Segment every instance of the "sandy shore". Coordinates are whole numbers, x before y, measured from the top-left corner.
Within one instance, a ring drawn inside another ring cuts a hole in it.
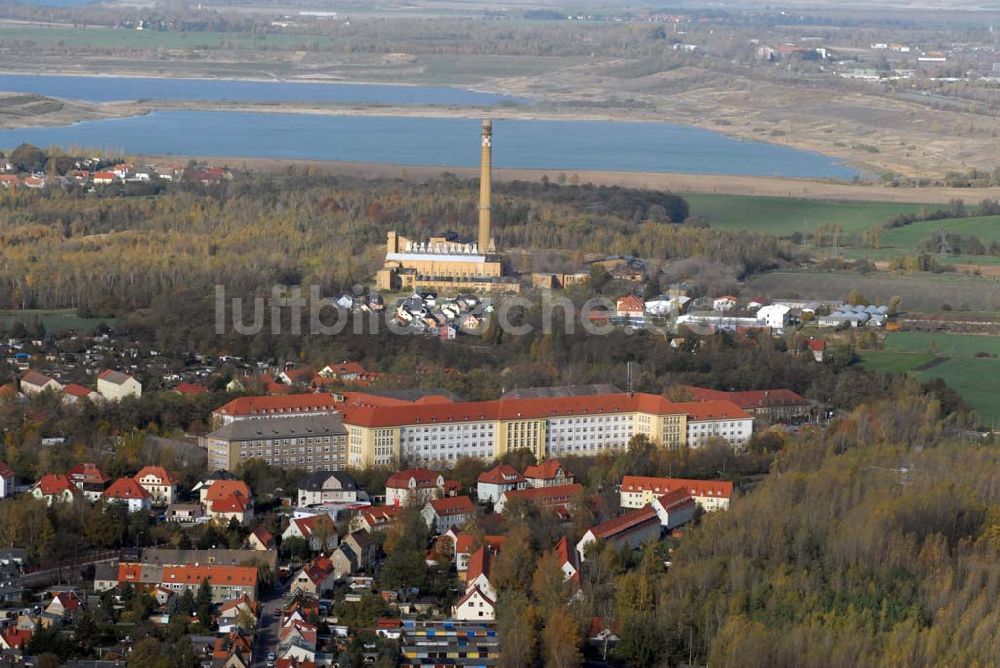
[[[910,203],[942,204],[952,199],[961,199],[970,205],[986,198],[1000,199],[1000,187],[972,189],[938,187],[918,188],[891,188],[878,185],[845,183],[770,177],[612,171],[516,169],[493,168],[494,181],[540,181],[544,175],[555,181],[561,172],[569,179],[596,185],[613,185],[688,193],[698,193],[782,197],[822,200],[903,202]],[[424,180],[448,173],[464,178],[478,178],[478,167],[445,168],[438,166],[419,166],[378,163],[222,157],[207,158],[171,155],[167,156],[142,156],[145,160],[177,163],[192,159],[254,171],[283,171],[290,166],[305,167],[331,174],[369,178],[393,178]]]

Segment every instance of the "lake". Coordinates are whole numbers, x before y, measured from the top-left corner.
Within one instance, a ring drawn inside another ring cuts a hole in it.
[[[42,147],[54,145],[123,150],[131,154],[173,154],[191,156],[310,159],[463,167],[479,165],[479,119],[373,116],[336,116],[216,111],[163,111],[130,118],[87,121],[69,126],[0,130],[0,146],[9,149],[25,141]],[[710,130],[653,122],[541,120],[503,120],[494,122],[494,164],[499,167],[571,170],[666,172],[851,179],[858,171],[826,155],[764,143],[738,140]]]
[[[0,75],[0,91],[31,93],[66,99],[99,102],[150,100],[263,102],[319,102],[406,105],[485,106],[522,104],[524,100],[507,96],[449,87],[413,86],[382,84],[311,83],[212,79],[176,79],[88,76]]]

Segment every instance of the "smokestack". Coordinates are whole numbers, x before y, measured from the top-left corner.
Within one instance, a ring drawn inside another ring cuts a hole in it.
[[[491,160],[492,126],[491,120],[487,119],[482,121],[482,137],[481,160],[479,216],[478,233],[478,248],[480,253],[485,254],[490,250],[491,240]]]

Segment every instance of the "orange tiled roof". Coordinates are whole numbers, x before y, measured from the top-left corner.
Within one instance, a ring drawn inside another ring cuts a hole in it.
[[[436,486],[439,474],[427,469],[419,468],[412,468],[392,474],[387,480],[386,485],[387,488],[408,488],[410,479],[415,479],[417,489],[433,487]]]
[[[564,504],[583,492],[583,486],[577,482],[572,484],[548,486],[549,487],[528,488],[503,492],[508,503],[517,499],[522,499],[534,504],[543,505],[557,505]]]
[[[145,466],[134,476],[134,480],[138,481],[147,476],[154,476],[160,479],[161,483],[159,484],[168,485],[172,485],[177,483],[177,480],[162,466]]]
[[[111,484],[104,492],[104,497],[125,500],[134,499],[147,499],[151,495],[132,478],[120,478]]]
[[[479,475],[476,482],[488,484],[517,484],[525,481],[525,477],[523,476],[513,467],[507,464],[501,464]]]
[[[332,395],[328,393],[316,393],[314,394],[288,394],[277,396],[260,396],[238,397],[218,408],[213,412],[221,415],[242,416],[261,414],[272,414],[293,413],[313,411],[333,410],[336,405]]]
[[[60,474],[45,474],[38,482],[36,486],[40,489],[45,496],[49,496],[58,494],[65,490],[75,491],[75,487],[66,475]]]
[[[549,459],[537,465],[530,465],[524,469],[524,477],[526,478],[550,480],[558,477],[558,473],[561,468],[567,477],[573,476],[562,467],[557,459]]]
[[[430,504],[436,514],[440,517],[475,513],[475,508],[469,496],[458,496],[456,497],[448,497],[431,500]]]
[[[733,483],[729,481],[701,480],[651,477],[643,476],[624,476],[621,485],[621,492],[640,492],[649,490],[658,495],[678,489],[686,490],[691,496],[726,498],[731,498],[733,490]]]
[[[254,586],[257,582],[257,568],[246,566],[194,565],[187,565],[183,566],[163,566],[163,582],[167,584],[174,583],[179,583],[191,585],[198,585],[207,579],[210,585]]]
[[[809,403],[795,392],[787,389],[780,389],[729,392],[691,386],[682,386],[692,397],[694,401],[702,402],[713,401],[728,401],[740,408],[745,410],[778,405],[804,405]]]
[[[656,511],[649,504],[642,508],[628,512],[624,514],[601,523],[591,528],[590,532],[598,539],[605,539],[630,530],[649,522],[654,521],[659,522]]]
[[[242,496],[248,499],[252,497],[250,489],[246,483],[240,480],[216,480],[207,488],[206,495],[206,501],[211,502],[233,496]]]

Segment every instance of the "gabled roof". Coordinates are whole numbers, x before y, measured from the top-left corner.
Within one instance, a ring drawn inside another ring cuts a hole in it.
[[[457,602],[454,607],[459,608],[475,596],[481,597],[490,607],[495,607],[495,601],[483,592],[478,585],[475,585],[462,597]]]
[[[395,516],[402,510],[397,506],[372,506],[361,510],[360,513],[367,524],[371,526],[379,526],[383,524],[387,524],[395,520]]]
[[[429,504],[437,516],[442,517],[471,514],[475,514],[475,507],[470,497],[466,496],[456,496],[430,500]]]
[[[311,536],[313,532],[319,529],[326,529],[335,533],[336,531],[335,525],[329,515],[325,514],[318,514],[306,517],[293,519],[290,521],[295,525],[302,536],[307,539]]]
[[[531,487],[523,489],[506,491],[503,495],[509,503],[517,499],[524,500],[530,503],[542,505],[552,504],[556,505],[565,503],[583,492],[583,486],[577,482],[572,484],[558,485],[537,488]]]
[[[397,472],[388,477],[386,484],[386,488],[408,488],[410,480],[414,479],[417,489],[435,487],[440,476],[439,474],[427,469],[421,468],[414,468]]]
[[[470,556],[467,568],[466,582],[471,582],[481,575],[485,576],[488,581],[489,579],[495,554],[492,549],[484,545],[479,548],[474,552]]]
[[[36,487],[46,496],[56,495],[66,490],[73,492],[77,490],[67,476],[62,474],[46,474],[36,483]]]
[[[730,402],[739,408],[745,410],[774,406],[799,405],[805,405],[809,403],[795,392],[787,389],[778,389],[728,392],[686,385],[681,387],[697,402],[708,402],[717,401]]]
[[[198,585],[207,579],[211,585],[250,586],[256,586],[258,569],[250,566],[187,565],[185,566],[163,566],[163,582],[167,584],[178,583],[193,585]]]
[[[26,383],[38,387],[42,387],[48,383],[52,382],[56,382],[54,379],[39,372],[32,370],[30,370],[21,375],[21,381],[22,385]]]
[[[63,387],[63,392],[65,394],[79,398],[87,398],[98,393],[96,391],[81,385],[74,383],[69,383]]]
[[[664,493],[680,489],[685,491],[692,496],[700,497],[731,498],[733,491],[733,483],[729,481],[703,480],[651,477],[645,476],[624,476],[621,485],[621,492],[635,492],[650,491],[658,496]]]
[[[681,488],[669,492],[659,497],[656,501],[662,509],[668,511],[695,503],[687,490]]]
[[[336,479],[342,490],[352,491],[357,489],[357,483],[351,475],[345,472],[339,471],[317,471],[312,473],[299,485],[299,489],[303,489],[309,491],[322,491],[326,482],[332,478]]]
[[[240,480],[216,480],[207,488],[206,495],[206,501],[210,502],[233,496],[241,496],[248,499],[252,498],[250,489],[246,483]]]
[[[136,499],[149,499],[151,495],[132,478],[120,478],[111,484],[104,492],[105,498],[110,498],[123,500]]]
[[[33,634],[30,630],[19,630],[13,625],[3,629],[0,633],[6,645],[13,649],[24,649],[30,641]]]
[[[290,413],[332,411],[335,407],[334,397],[328,393],[316,393],[314,394],[291,394],[276,396],[252,396],[235,398],[212,412],[222,415],[239,416]]]
[[[15,472],[4,462],[0,461],[0,478],[6,479],[15,478]]]
[[[98,374],[98,379],[118,385],[121,385],[130,380],[135,380],[131,375],[115,370],[107,369]]]
[[[242,513],[246,511],[249,506],[249,499],[239,495],[232,495],[211,501],[210,506],[211,512],[218,513]]]
[[[86,462],[75,465],[67,473],[68,478],[73,482],[85,483],[104,484],[110,482],[111,478],[102,472],[95,463],[90,462]]]
[[[267,529],[262,526],[258,526],[251,534],[256,537],[259,542],[266,547],[271,546],[274,542],[274,537]]]
[[[630,530],[652,521],[659,522],[656,511],[649,504],[642,508],[631,511],[601,523],[591,528],[589,532],[598,540],[605,539]]]
[[[517,484],[525,482],[525,477],[520,474],[516,469],[508,464],[500,464],[486,472],[480,473],[477,479],[477,483],[490,484]]]
[[[561,465],[557,459],[548,459],[540,464],[527,466],[523,474],[525,478],[549,480],[557,478],[561,469],[566,477],[572,477],[572,475]]]
[[[168,485],[173,485],[177,483],[177,480],[162,466],[154,466],[150,465],[142,468],[133,478],[138,481],[147,476],[154,476],[160,479],[161,483],[159,484]]]

